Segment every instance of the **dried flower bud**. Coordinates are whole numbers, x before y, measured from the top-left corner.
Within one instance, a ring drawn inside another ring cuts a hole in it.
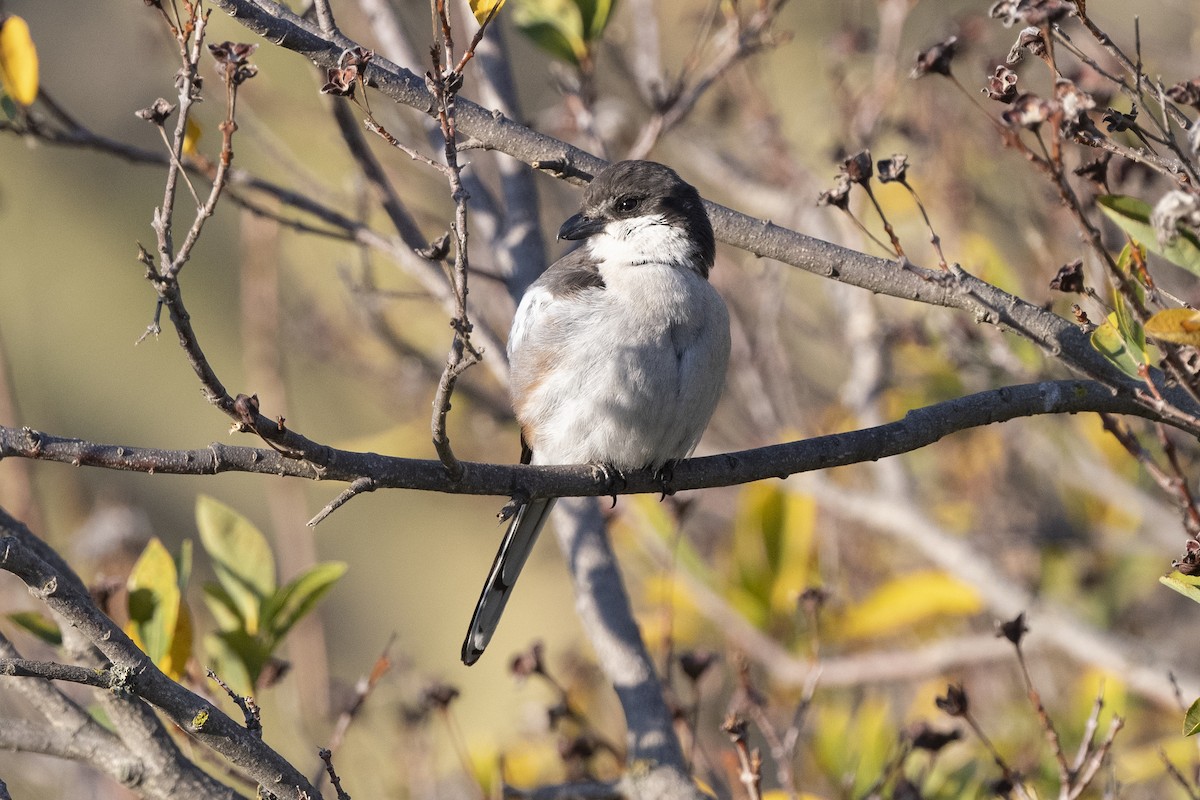
[[[913,748],[935,753],[939,751],[948,744],[961,739],[962,735],[961,731],[957,729],[942,731],[935,729],[924,722],[920,722],[908,731],[908,736]]]
[[[1025,613],[1021,612],[1014,619],[997,623],[997,636],[1008,639],[1013,644],[1019,646],[1025,634],[1029,630],[1025,623]]]
[[[876,166],[878,176],[880,183],[897,182],[906,183],[906,173],[908,166],[908,155],[897,153],[888,159],[880,160]]]
[[[1076,11],[1075,3],[1064,0],[999,0],[989,10],[989,17],[1000,19],[1007,28],[1018,23],[1030,26],[1042,26],[1058,22]]]
[[[699,680],[719,659],[719,655],[715,651],[701,649],[682,653],[679,657],[679,663],[683,672],[693,683]]]
[[[870,150],[865,149],[843,160],[841,171],[850,182],[866,186],[869,182],[873,174],[873,165]]]
[[[1000,64],[995,70],[982,92],[991,99],[1006,104],[1011,104],[1017,96],[1017,88],[1018,76],[1014,71]]]
[[[745,720],[731,712],[724,719],[721,726],[722,730],[729,734],[732,740],[736,742],[741,741],[745,741],[747,729],[747,724]]]
[[[257,74],[257,67],[249,63],[248,58],[257,50],[258,44],[236,43],[227,41],[217,44],[209,44],[208,48],[216,64],[218,73],[224,79],[235,85],[239,85]]]
[[[1072,81],[1061,79],[1055,84],[1055,92],[1056,100],[1062,112],[1064,129],[1070,132],[1085,127],[1094,129],[1090,121],[1085,114],[1096,107],[1096,102],[1091,95],[1083,91]]]
[[[917,56],[916,65],[910,73],[910,78],[917,79],[929,74],[938,74],[949,76],[951,63],[956,54],[958,39],[955,35],[920,52]]]
[[[818,198],[817,206],[833,206],[844,211],[848,209],[851,184],[844,174],[840,173],[835,177],[835,187],[822,193]]]
[[[1125,114],[1109,107],[1103,117],[1106,129],[1110,132],[1123,132],[1132,128],[1136,128],[1137,124],[1136,120],[1138,111],[1136,106],[1131,108],[1130,114]]]
[[[1001,115],[1004,122],[1011,127],[1017,127],[1034,130],[1040,127],[1050,116],[1054,109],[1053,104],[1031,93],[1026,93],[1017,97],[1010,108]]]
[[[320,93],[340,96],[353,97],[357,86],[359,72],[357,66],[352,66],[331,68],[326,70],[326,83],[320,88]]]
[[[1082,259],[1077,259],[1060,267],[1055,277],[1050,281],[1049,286],[1050,290],[1060,291],[1066,293],[1083,293],[1085,289]]]
[[[356,67],[360,70],[373,60],[374,56],[374,52],[366,48],[359,46],[343,51],[339,57],[338,64],[343,67],[350,66]]]
[[[1200,110],[1200,78],[1195,78],[1188,81],[1179,83],[1165,90],[1166,96],[1173,101]]]
[[[161,126],[173,113],[176,107],[165,99],[160,97],[151,106],[136,111],[135,115],[144,120],[152,122],[153,124]]]
[[[940,710],[953,717],[959,717],[966,716],[969,710],[968,696],[961,685],[950,684],[947,688],[946,695],[937,697],[934,702]]]
[[[514,656],[510,663],[510,671],[515,677],[523,679],[535,674],[545,674],[543,658],[544,647],[542,641],[535,641],[528,649]]]
[[[432,241],[429,245],[416,251],[418,255],[429,260],[440,261],[447,257],[450,247],[450,233],[446,232],[436,239]]]
[[[1016,64],[1023,60],[1023,52],[1026,51],[1039,58],[1046,58],[1048,50],[1042,30],[1037,27],[1025,27],[1020,33],[1017,40],[1010,50],[1006,60],[1006,64]]]

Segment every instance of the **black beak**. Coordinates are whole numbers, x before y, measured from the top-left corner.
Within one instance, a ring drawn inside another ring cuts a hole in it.
[[[606,222],[601,219],[590,218],[579,212],[564,222],[557,234],[558,240],[580,240],[599,233],[604,229]]]

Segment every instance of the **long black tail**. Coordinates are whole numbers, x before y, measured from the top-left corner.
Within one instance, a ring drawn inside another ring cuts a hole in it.
[[[514,585],[555,503],[555,498],[535,499],[520,508],[506,532],[488,575],[470,623],[462,648],[461,659],[467,665],[471,665],[479,659],[495,631]]]

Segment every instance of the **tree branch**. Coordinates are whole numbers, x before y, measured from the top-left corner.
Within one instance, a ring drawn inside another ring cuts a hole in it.
[[[717,239],[761,257],[769,257],[819,275],[890,296],[967,311],[979,321],[1011,331],[1039,345],[1047,353],[1088,376],[1114,386],[1134,387],[1134,383],[1105,360],[1090,344],[1087,333],[1069,321],[953,267],[949,274],[912,267],[900,268],[894,261],[878,258],[811,237],[706,201]],[[465,99],[460,99],[456,115],[459,129],[487,146],[507,153],[538,169],[545,169],[576,183],[604,168],[605,162],[562,141],[530,129]],[[318,29],[273,0],[214,0],[215,4],[254,32],[327,68],[335,65],[342,52],[359,45],[343,36],[325,38]],[[367,68],[367,82],[395,101],[433,115],[436,102],[419,77],[378,57]],[[1200,435],[1195,413],[1177,418],[1173,424]],[[1195,407],[1179,390],[1171,392],[1168,402],[1187,408]],[[1141,398],[1139,402],[1154,405],[1153,398]]]
[[[119,627],[96,607],[83,584],[55,552],[0,508],[0,567],[20,578],[30,587],[30,591],[96,647],[111,662],[113,673],[121,676],[120,688],[156,706],[182,730],[228,760],[279,797],[315,800],[322,795],[285,759],[211,703],[171,680],[139,649]],[[204,775],[196,796],[236,798],[237,794]]]
[[[448,478],[440,462],[324,448],[325,457],[320,465],[268,449],[229,446],[217,443],[195,450],[167,450],[96,443],[51,435],[27,428],[19,429],[0,426],[0,457],[18,457],[128,471],[195,475],[241,472],[352,482],[363,477],[372,479],[375,488],[401,488],[461,494],[538,497],[597,496],[661,492],[661,479],[647,470],[630,471],[623,486],[614,487],[587,465],[541,466],[463,462],[464,474],[457,482]],[[725,486],[876,460],[920,449],[958,431],[1029,416],[1087,412],[1105,412],[1157,419],[1153,413],[1125,393],[1116,394],[1094,381],[1064,380],[1019,385],[986,391],[912,410],[902,419],[873,427],[769,446],[682,461],[674,468],[671,484],[674,491]]]

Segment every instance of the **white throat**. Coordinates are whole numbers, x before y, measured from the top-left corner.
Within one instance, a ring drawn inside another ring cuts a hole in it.
[[[602,264],[623,265],[658,264],[668,266],[695,269],[696,245],[683,228],[668,224],[663,216],[656,214],[609,222],[601,232],[588,238],[587,245],[590,254]]]

